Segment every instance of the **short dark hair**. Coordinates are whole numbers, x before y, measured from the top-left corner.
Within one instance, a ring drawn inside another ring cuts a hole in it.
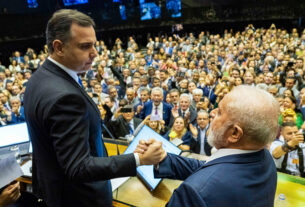
[[[283,129],[285,127],[295,127],[296,125],[296,123],[289,121],[290,122],[286,122],[282,123],[281,129],[282,128]]]
[[[54,51],[53,46],[53,41],[57,39],[58,39],[63,42],[67,42],[70,38],[70,30],[72,23],[76,23],[77,25],[85,27],[89,27],[91,26],[95,27],[95,24],[93,19],[85,14],[80,12],[76,10],[66,9],[62,9],[55,12],[50,19],[47,24],[46,33],[46,42],[48,47],[48,51],[51,55]]]

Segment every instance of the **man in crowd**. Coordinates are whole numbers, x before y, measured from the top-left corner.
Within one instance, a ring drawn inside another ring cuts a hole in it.
[[[179,103],[179,107],[178,110],[172,109],[172,118],[170,124],[171,127],[173,123],[175,117],[180,116],[186,120],[188,121],[188,123],[196,124],[197,113],[196,110],[191,107],[191,99],[189,94],[184,93],[180,95]]]
[[[196,153],[204,155],[211,156],[211,151],[212,147],[209,145],[207,140],[209,124],[209,113],[205,111],[199,111],[197,114],[197,127],[195,127],[192,125],[190,125],[190,130],[192,131],[194,130],[195,132],[191,134],[197,134],[191,141],[190,150]]]
[[[274,159],[277,169],[281,172],[287,173],[293,175],[300,176],[305,178],[304,162],[305,156],[304,157],[305,151],[304,136],[298,129],[294,122],[284,122],[281,127],[281,137],[273,142],[270,147],[270,151]]]
[[[151,115],[159,115],[162,120],[164,120],[165,124],[168,125],[169,125],[171,116],[171,109],[172,107],[167,103],[163,101],[163,92],[162,88],[158,87],[156,87],[152,89],[151,96],[151,101],[149,101],[146,103],[145,103],[140,115],[140,118],[144,120],[146,116]]]
[[[148,88],[144,87],[142,88],[140,88],[140,100],[138,104],[134,107],[136,117],[139,117],[141,112],[143,108],[145,103],[149,101],[150,96],[150,92]]]
[[[10,100],[10,105],[12,114],[11,115],[11,123],[20,123],[25,121],[24,107],[22,105],[21,107],[21,102],[19,98],[17,97],[12,97]]]
[[[134,108],[139,102],[138,97],[135,97],[135,90],[132,88],[128,88],[126,91],[126,95],[128,103],[128,104],[133,106]]]
[[[200,89],[197,88],[192,91],[192,95],[193,99],[192,100],[191,105],[193,109],[197,109],[197,105],[202,97],[203,95],[203,91]]]
[[[279,90],[279,94],[282,95],[283,95],[285,90],[289,89],[293,91],[294,96],[297,98],[299,97],[299,92],[295,85],[295,78],[293,77],[287,77],[285,81],[285,87],[281,87]]]
[[[127,135],[134,135],[134,133],[136,129],[140,124],[142,121],[141,119],[134,117],[134,111],[133,106],[129,105],[127,105],[122,108],[114,115],[112,120],[108,123],[108,127],[113,135],[117,138],[124,137]]]
[[[172,107],[175,109],[178,109],[179,105],[178,107],[179,103],[180,93],[178,89],[172,89],[172,91],[171,89],[169,93],[170,95]]]

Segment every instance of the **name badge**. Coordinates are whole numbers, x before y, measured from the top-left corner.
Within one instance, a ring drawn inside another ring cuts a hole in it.
[[[292,163],[298,165],[299,163],[299,159],[292,159]]]

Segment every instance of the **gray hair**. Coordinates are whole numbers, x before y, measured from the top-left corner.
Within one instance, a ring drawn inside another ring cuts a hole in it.
[[[261,145],[265,145],[271,142],[275,139],[277,133],[278,127],[278,119],[280,112],[278,103],[274,97],[270,94],[264,90],[249,86],[238,86],[233,89],[224,99],[226,98],[230,100],[225,107],[225,109],[229,115],[232,123],[239,123],[243,130],[244,135],[250,142]]]
[[[21,102],[20,98],[16,96],[12,96],[9,100],[10,104],[12,101],[16,101],[16,100],[20,102]]]
[[[141,93],[145,91],[149,94],[150,94],[150,90],[148,88],[144,87],[140,87],[140,93]]]
[[[156,92],[160,92],[162,95],[163,97],[163,89],[159,87],[154,87],[151,92],[152,93]]]
[[[209,113],[205,110],[199,110],[197,113],[197,118],[199,114],[203,114],[208,116],[209,118]]]
[[[180,99],[178,100],[181,100],[182,98],[186,98],[190,101],[188,102],[191,102],[191,98],[189,94],[184,93],[180,95]]]
[[[192,93],[193,95],[197,94],[198,95],[203,95],[203,91],[200,89],[197,88],[193,90]]]
[[[50,55],[54,52],[53,45],[53,41],[57,39],[63,42],[63,43],[68,42],[71,36],[70,31],[70,30],[72,23],[75,23],[80,26],[86,27],[95,26],[93,19],[88,16],[87,15],[76,10],[66,9],[63,9],[56,11],[48,22],[46,30],[46,41]]]

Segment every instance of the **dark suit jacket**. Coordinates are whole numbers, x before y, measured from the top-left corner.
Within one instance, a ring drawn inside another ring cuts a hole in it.
[[[22,105],[19,110],[19,116],[18,116],[14,113],[12,113],[12,121],[11,119],[10,123],[18,123],[25,122],[24,108]]]
[[[25,116],[33,146],[33,183],[34,191],[46,201],[47,205],[52,207],[71,206],[83,207],[92,206],[112,206],[112,192],[109,180],[110,178],[136,175],[136,164],[133,154],[108,157],[103,143],[102,142],[100,113],[97,107],[92,100],[73,78],[53,63],[47,59],[44,63],[33,75],[28,83],[24,99]],[[98,154],[102,150],[102,154]]]
[[[166,158],[159,166],[158,172],[154,170],[155,177],[164,178],[168,178],[184,180],[184,182],[176,189],[167,205],[169,207],[225,207],[243,207],[247,206],[256,207],[272,207],[274,202],[274,197],[276,189],[277,179],[275,164],[268,150],[264,149],[257,152],[244,154],[238,154],[221,157],[213,160],[205,164],[204,162],[170,154]]]
[[[211,151],[212,147],[208,144],[207,140],[207,136],[205,132],[205,137],[201,137],[200,129],[197,125],[198,134],[197,139],[192,138],[191,140],[190,149],[192,152],[197,153],[199,154],[201,149],[201,139],[204,139],[204,151],[207,156],[210,156],[211,155]]]
[[[124,135],[130,134],[129,124],[127,123],[123,117],[124,116],[120,116],[114,121],[109,121],[107,125],[111,132],[115,137],[115,138],[124,137],[126,136]],[[142,121],[141,119],[135,117],[133,118],[134,124],[134,132],[138,126],[139,126]]]
[[[170,105],[163,101],[162,104],[163,102],[163,120],[164,120],[166,125],[169,125],[171,114],[171,107],[172,109],[171,105]],[[145,103],[140,115],[140,118],[144,120],[146,116],[150,115],[152,113],[153,103],[152,101],[149,101]]]
[[[210,101],[213,105],[215,102],[217,97],[214,92],[215,92],[215,87],[213,86],[214,87],[210,86],[205,86],[203,89],[203,95],[209,98]]]

